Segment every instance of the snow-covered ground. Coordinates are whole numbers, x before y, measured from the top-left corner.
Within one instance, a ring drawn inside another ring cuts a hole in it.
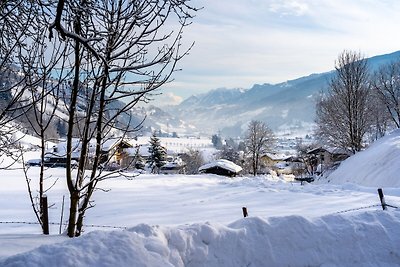
[[[98,227],[86,227],[86,233],[79,238],[71,239],[58,234],[59,225],[51,225],[50,236],[42,236],[37,225],[0,223],[0,266],[219,266],[400,266],[400,211],[390,207],[386,212],[380,207],[376,184],[368,184],[367,179],[349,179],[335,182],[309,184],[303,185],[274,179],[270,176],[225,178],[213,175],[154,175],[144,174],[132,180],[121,178],[106,181],[100,186],[110,192],[96,191],[94,197],[96,206],[87,213],[86,224]],[[25,180],[20,171],[0,171],[0,222],[20,221],[35,222],[26,191]],[[387,204],[400,207],[400,189],[394,180],[385,181],[391,172],[398,172],[400,164],[380,165],[357,162],[363,166],[359,171],[354,163],[344,163],[348,177],[353,177],[364,168],[378,169],[374,176],[382,183]],[[50,222],[60,222],[62,197],[67,195],[63,169],[49,169],[46,185],[59,178],[57,184],[48,193],[49,203],[55,205],[49,210]],[[399,131],[378,142],[380,157],[388,161],[387,154],[390,150],[390,158],[397,158],[400,153],[397,143]],[[364,152],[364,161],[371,161],[377,148],[372,147]],[[29,170],[33,185],[39,169],[34,167]],[[242,218],[242,207],[247,207],[250,217]],[[103,228],[98,226],[126,227],[126,229]],[[69,208],[65,207],[64,222]]]
[[[367,186],[382,187],[388,186],[395,187],[400,187],[400,129],[399,129],[384,137],[374,143],[364,151],[358,153],[341,164],[338,169],[329,176],[328,180],[333,183],[340,184],[347,182],[351,182]]]

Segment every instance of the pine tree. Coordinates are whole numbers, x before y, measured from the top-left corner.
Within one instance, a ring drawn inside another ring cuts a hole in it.
[[[161,146],[161,144],[159,139],[154,132],[150,140],[149,154],[150,153],[147,163],[149,164],[152,173],[159,172],[160,167],[165,163],[167,153],[165,147]]]

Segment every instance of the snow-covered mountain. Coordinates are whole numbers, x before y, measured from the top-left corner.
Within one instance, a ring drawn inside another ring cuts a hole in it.
[[[286,129],[299,130],[308,127],[313,124],[315,116],[315,106],[319,93],[327,89],[328,83],[334,74],[334,71],[323,73],[315,74],[276,84],[257,84],[249,89],[217,89],[204,94],[192,96],[183,101],[180,105],[167,108],[169,112],[207,133],[212,134],[220,131],[224,134],[232,136],[240,135],[246,129],[247,125],[250,120],[259,120],[264,121],[271,127],[276,130],[284,128]],[[372,57],[368,60],[370,65],[370,70],[373,71],[383,64],[388,63],[400,57],[400,50],[390,54]]]
[[[196,131],[195,127],[186,123],[179,118],[168,113],[154,106],[137,106],[118,116],[117,126],[122,129],[129,125],[132,129],[140,125],[139,134],[146,134],[150,133],[154,130],[160,130],[164,132],[175,132],[178,134],[191,134]],[[71,91],[69,83],[65,83],[62,87],[58,101],[50,94],[46,96],[46,105],[49,111],[55,108],[55,116],[46,133],[52,138],[64,137],[67,131],[68,111],[70,101]],[[18,68],[14,67],[5,71],[0,69],[0,88],[2,91],[0,94],[0,107],[6,106],[11,100],[13,91],[3,89],[15,84],[19,84],[23,78],[23,74],[18,71]],[[34,134],[33,130],[36,126],[35,114],[33,109],[25,108],[24,115],[20,116],[15,119],[15,124],[20,126],[21,130],[30,134]],[[104,115],[108,118],[114,117],[118,111],[125,108],[125,103],[118,100],[108,101],[108,108]],[[77,116],[86,117],[85,111],[87,104],[86,90],[80,90],[77,101]],[[25,105],[33,104],[32,99],[32,91],[42,89],[42,87],[26,90],[19,101]],[[51,88],[54,81],[50,80],[46,83],[46,87]],[[50,119],[46,115],[45,120]],[[14,92],[17,87],[13,88]]]

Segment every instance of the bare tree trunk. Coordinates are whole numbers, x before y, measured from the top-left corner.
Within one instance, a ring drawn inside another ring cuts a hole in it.
[[[78,211],[79,197],[79,190],[76,186],[77,181],[74,182],[72,176],[72,166],[73,140],[73,130],[75,123],[75,116],[77,99],[79,88],[80,62],[80,43],[77,41],[75,41],[75,69],[74,78],[70,103],[69,116],[68,124],[67,143],[66,168],[66,178],[68,187],[70,194],[70,215],[68,225],[68,237],[74,237],[76,223],[75,221],[76,215]]]

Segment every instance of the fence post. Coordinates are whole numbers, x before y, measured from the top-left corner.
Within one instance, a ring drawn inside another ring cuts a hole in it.
[[[384,197],[383,190],[380,188],[378,188],[378,192],[381,203],[383,210],[386,210],[387,209],[386,204]]]
[[[43,234],[48,235],[49,233],[49,228],[48,211],[48,205],[47,196],[45,195],[44,194],[41,200],[41,204],[42,218],[43,230]]]
[[[243,216],[245,217],[249,217],[248,216],[247,208],[246,207],[242,207]]]
[[[61,234],[63,222],[63,217],[64,207],[65,195],[63,195],[62,206],[61,212],[60,225],[59,230],[59,234]]]

